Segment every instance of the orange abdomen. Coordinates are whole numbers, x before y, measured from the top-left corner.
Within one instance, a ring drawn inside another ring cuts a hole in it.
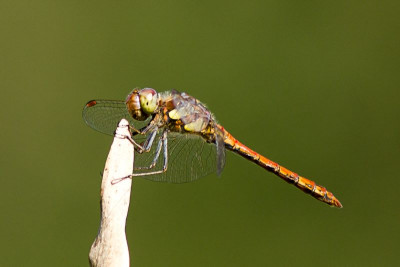
[[[300,176],[296,173],[291,171],[268,159],[244,145],[236,139],[228,132],[221,126],[217,125],[224,134],[224,140],[226,148],[252,161],[258,165],[277,175],[287,182],[292,184],[306,193],[321,201],[333,206],[341,208],[343,207],[339,200],[334,196],[331,192],[327,191],[325,187],[318,185],[315,182]]]

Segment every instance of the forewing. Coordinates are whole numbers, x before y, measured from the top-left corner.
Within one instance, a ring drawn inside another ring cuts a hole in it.
[[[169,132],[168,135],[168,164],[167,171],[163,173],[154,175],[142,176],[145,178],[153,181],[175,183],[181,183],[190,182],[198,179],[216,171],[216,148],[215,144],[206,142],[201,136],[194,134],[184,134]],[[135,155],[135,167],[142,167],[149,166],[154,158],[156,151],[157,145],[160,139],[161,130],[157,135],[150,152]],[[162,150],[156,165],[153,169],[144,171],[134,171],[137,173],[162,170],[164,162],[164,154]]]
[[[218,173],[221,172],[225,162],[225,152],[223,144],[217,140],[218,148],[217,154],[217,146],[213,143],[208,143],[199,135],[192,133],[183,134],[179,133],[169,132],[167,145],[168,149],[168,160],[167,171],[163,173],[154,175],[142,176],[145,178],[154,181],[176,183],[182,183],[194,181],[211,173],[215,173],[218,167]],[[98,131],[109,135],[113,135],[119,121],[123,118],[127,119],[131,125],[137,129],[144,127],[149,123],[150,118],[145,121],[141,121],[133,120],[127,109],[124,101],[112,100],[92,100],[87,103],[84,108],[82,114],[85,123],[92,128]],[[158,142],[160,142],[163,129],[160,129],[158,132],[150,151],[140,154],[136,152],[134,165],[137,167],[148,167],[152,162],[156,154]],[[133,171],[137,173],[157,171],[163,169],[164,159],[163,147],[154,169],[147,170]],[[143,135],[136,135],[132,137],[139,143],[143,144],[147,137]]]
[[[92,100],[87,103],[82,111],[82,115],[84,120],[86,124],[95,130],[109,135],[113,135],[116,128],[120,120],[124,118],[128,120],[131,126],[135,127],[136,129],[140,129],[149,123],[150,118],[145,121],[141,121],[133,120],[127,109],[124,101],[114,100]]]

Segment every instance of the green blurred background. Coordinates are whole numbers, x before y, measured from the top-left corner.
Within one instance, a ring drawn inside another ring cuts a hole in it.
[[[233,135],[252,148],[286,167],[325,186],[335,194],[344,205],[344,209],[334,209],[308,196],[259,167],[233,154],[227,155],[227,164],[221,179],[211,175],[193,183],[178,185],[157,183],[138,178],[133,183],[127,230],[132,266],[346,266],[392,266],[399,263],[400,213],[398,192],[399,188],[400,114],[399,102],[400,10],[399,1],[95,1],[3,1],[0,5],[0,24],[1,152],[0,171],[1,175],[0,266],[88,266],[88,251],[98,231],[100,175],[113,138],[89,129],[82,121],[81,110],[87,101],[95,98],[122,99],[135,87],[152,87],[160,91],[175,89],[185,91],[206,103],[220,121]]]

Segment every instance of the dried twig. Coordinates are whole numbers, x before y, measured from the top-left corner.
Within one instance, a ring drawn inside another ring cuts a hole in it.
[[[112,266],[116,266],[120,267],[129,266],[129,252],[125,232],[126,219],[129,207],[131,186],[131,179],[120,179],[131,174],[133,170],[134,148],[132,144],[125,136],[129,136],[128,123],[124,118],[119,123],[105,166],[101,188],[101,222],[97,237],[91,247],[89,255],[90,265],[98,267]],[[119,179],[121,180],[115,183]]]

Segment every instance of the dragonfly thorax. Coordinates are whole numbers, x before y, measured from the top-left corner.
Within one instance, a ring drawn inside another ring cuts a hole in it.
[[[126,102],[127,109],[133,118],[140,121],[146,120],[150,115],[154,113],[157,109],[159,101],[159,95],[154,89],[150,88],[145,88],[141,90],[135,89],[127,96],[125,103]]]

